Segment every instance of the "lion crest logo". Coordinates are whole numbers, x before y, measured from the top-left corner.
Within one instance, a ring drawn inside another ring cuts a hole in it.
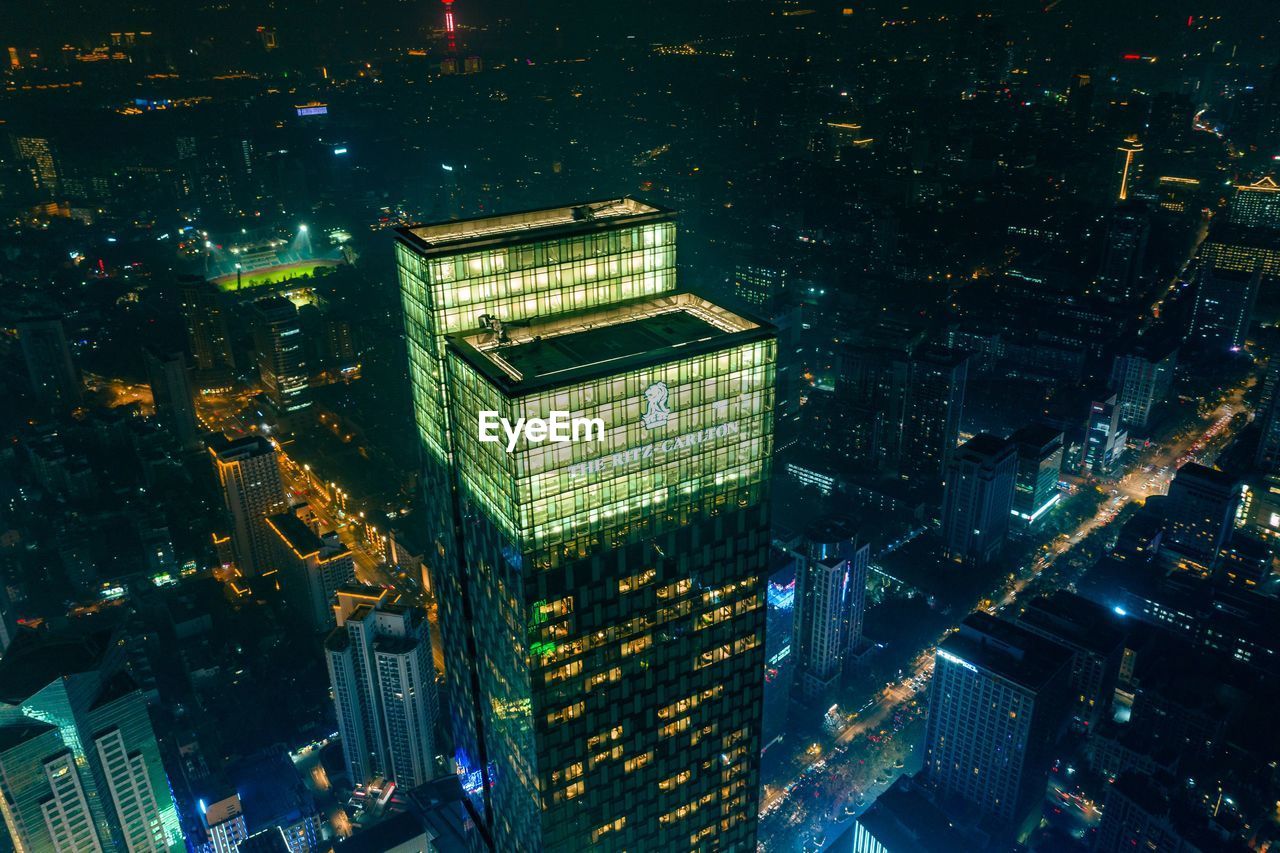
[[[651,429],[664,426],[670,421],[671,414],[668,404],[669,390],[667,385],[663,382],[656,382],[648,387],[644,392],[644,396],[647,406],[641,420],[646,429]]]

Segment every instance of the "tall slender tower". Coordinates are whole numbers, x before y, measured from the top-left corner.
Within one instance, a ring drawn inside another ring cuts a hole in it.
[[[415,399],[436,529],[432,569],[440,595],[458,769],[475,796],[483,828],[495,849],[667,849],[716,842],[725,850],[755,847],[768,548],[767,487],[771,464],[776,339],[771,327],[674,288],[674,217],[668,212],[627,199],[405,230],[398,244]],[[532,425],[516,440],[489,441],[481,422]],[[561,441],[536,424],[568,419],[580,440]],[[444,341],[427,330],[451,327],[460,331]]]
[[[289,300],[277,295],[254,301],[254,339],[260,379],[272,406],[278,415],[288,415],[304,410],[311,405],[308,368],[302,330],[297,309]]]
[[[1117,181],[1116,201],[1127,201],[1135,190],[1141,185],[1143,170],[1143,156],[1144,146],[1135,134],[1126,138],[1117,148],[1117,163],[1116,167]]]
[[[268,517],[284,512],[288,508],[275,449],[264,437],[253,435],[232,440],[221,436],[213,436],[209,448],[232,522],[232,542],[240,571],[247,576],[257,575],[273,567],[278,550],[277,537],[268,524]]]
[[[200,448],[200,428],[196,413],[192,388],[185,355],[182,351],[166,351],[148,347],[143,351],[157,416],[180,442],[184,449],[192,450]]]
[[[435,778],[435,729],[438,713],[434,666],[425,611],[391,603],[387,591],[379,587],[350,585],[337,589],[333,609],[337,625],[325,641],[326,655],[347,768],[355,784],[363,784],[380,775],[407,791]]]
[[[456,52],[456,28],[453,7],[454,0],[442,0],[444,11],[444,19],[445,31],[448,43],[448,49],[450,53]]]
[[[855,527],[849,519],[834,517],[817,522],[805,535],[797,564],[796,595],[798,602],[794,638],[800,687],[807,698],[823,697],[837,684],[848,655],[861,641],[870,548],[857,542]]]
[[[33,392],[38,402],[48,408],[60,410],[69,409],[79,404],[83,395],[83,382],[67,339],[62,319],[57,316],[22,320],[17,323],[18,336]]]
[[[396,250],[424,490],[425,562],[438,600],[451,722],[455,729],[459,770],[479,777],[482,765],[477,722],[479,687],[474,663],[477,643],[469,616],[473,592],[461,556],[461,531],[456,506],[451,437],[447,422],[448,391],[444,375],[444,335],[480,327],[482,317],[496,317],[511,324],[535,316],[552,316],[621,299],[666,292],[675,289],[675,214],[628,198],[588,206],[559,208],[405,229],[398,234]]]

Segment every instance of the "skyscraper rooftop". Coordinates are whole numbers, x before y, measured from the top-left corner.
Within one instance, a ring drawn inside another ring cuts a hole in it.
[[[450,336],[450,342],[469,363],[501,387],[516,392],[562,384],[655,363],[770,335],[767,326],[686,292],[636,300],[506,329],[501,334],[488,330]]]
[[[472,246],[478,249],[496,245],[593,231],[604,225],[615,227],[622,223],[666,220],[674,218],[674,212],[630,198],[619,198],[568,206],[549,208],[398,229],[401,238],[426,254],[438,252],[456,252]]]
[[[1071,656],[1070,651],[1013,623],[1002,620],[983,612],[974,612],[961,623],[960,630],[938,645],[939,653],[972,665],[1026,688],[1037,689],[1054,677]]]
[[[103,668],[107,654],[112,648],[110,631],[99,631],[88,635],[72,634],[68,635],[42,636],[29,632],[21,633],[0,660],[0,701],[14,705],[19,704],[54,681],[62,677],[97,671]]]

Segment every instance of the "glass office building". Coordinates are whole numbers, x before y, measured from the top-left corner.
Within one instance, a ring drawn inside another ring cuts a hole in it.
[[[16,640],[0,663],[0,812],[16,851],[94,851],[119,850],[176,853],[186,850],[178,815],[143,696],[123,667],[121,636],[105,632],[90,635],[49,638],[30,633]]]
[[[456,759],[469,792],[484,795],[474,714],[477,707],[474,663],[476,639],[468,616],[470,587],[461,563],[450,437],[447,426],[447,391],[444,380],[444,335],[483,327],[483,317],[512,323],[569,310],[564,305],[587,307],[619,300],[622,294],[655,294],[675,289],[675,218],[673,212],[627,198],[403,229],[397,232],[396,255],[402,300],[415,419],[420,439],[427,552],[424,556],[438,604],[448,687],[448,710],[457,741]],[[474,797],[488,824],[486,798]]]
[[[486,331],[450,337],[447,370],[466,563],[473,583],[472,619],[479,644],[480,728],[487,756],[497,849],[569,849],[591,843],[618,850],[743,849],[754,847],[763,684],[765,599],[769,537],[764,501],[771,456],[775,344],[771,330],[690,294],[669,294],[534,323],[504,343]],[[504,443],[479,440],[480,412],[496,412],[511,423],[563,411],[605,424],[601,441]]]
[[[495,849],[559,850],[594,844],[609,849],[747,849],[755,846],[768,534],[766,492],[771,460],[775,338],[772,328],[675,289],[673,214],[630,199],[402,231],[398,251],[433,548],[428,556],[440,602],[458,768]],[[515,421],[561,411],[604,422],[603,440],[575,442],[481,442],[477,430],[481,410]]]

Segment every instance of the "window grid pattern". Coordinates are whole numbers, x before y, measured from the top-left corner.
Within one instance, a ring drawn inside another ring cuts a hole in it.
[[[451,354],[448,363],[455,462],[464,508],[467,563],[472,573],[477,662],[491,772],[495,839],[511,848],[569,849],[590,844],[605,850],[750,849],[753,845],[758,776],[768,541],[765,493],[772,447],[775,341],[731,344],[721,350],[509,400],[461,358]],[[477,424],[480,410],[494,410],[513,420],[561,410],[606,422],[604,442],[522,444],[509,454],[504,443],[479,443]],[[667,383],[670,418],[663,426],[644,428],[645,390],[658,381]]]
[[[650,528],[646,523],[633,532],[627,521],[679,524],[695,506],[725,505],[753,501],[762,487],[765,462],[771,455],[776,341],[765,340],[512,400],[505,397],[459,357],[450,356],[450,376],[455,403],[459,476],[469,496],[485,507],[507,535],[520,537],[534,550],[571,556],[589,553],[610,533],[614,543]],[[547,417],[552,410],[570,412],[573,417],[600,418],[606,426],[603,442],[522,443],[508,454],[505,442],[481,443],[476,438],[479,411],[497,411],[514,423],[519,418]],[[650,429],[644,426],[645,389],[659,381],[668,385],[671,419],[662,427]]]
[[[509,322],[535,317],[545,317],[673,290],[676,284],[674,223],[663,222],[587,235],[425,259],[403,244],[396,245],[416,422],[423,441],[437,458],[446,458],[449,446],[446,419],[447,393],[443,380],[443,336],[480,327],[480,315],[488,314]]]

